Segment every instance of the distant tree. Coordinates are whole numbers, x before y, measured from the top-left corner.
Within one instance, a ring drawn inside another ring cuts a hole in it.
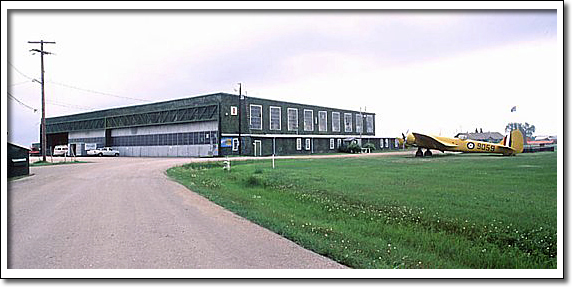
[[[530,124],[526,122],[524,124],[520,123],[508,123],[505,129],[506,132],[509,132],[513,130],[518,129],[527,137],[532,137],[532,136],[535,131],[535,126]]]

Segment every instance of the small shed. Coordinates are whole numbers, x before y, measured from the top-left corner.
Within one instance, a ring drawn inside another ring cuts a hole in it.
[[[12,143],[8,143],[8,176],[9,178],[18,176],[29,175],[29,153],[31,149],[23,146],[17,145]]]

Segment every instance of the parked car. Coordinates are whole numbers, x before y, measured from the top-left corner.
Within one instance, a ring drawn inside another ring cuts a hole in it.
[[[109,147],[105,147],[103,148],[98,148],[94,150],[89,150],[87,151],[87,155],[96,156],[119,156],[120,152]]]
[[[55,146],[52,156],[64,156],[68,154],[68,146],[66,145],[59,145]]]
[[[32,147],[29,152],[29,155],[32,156],[40,156],[41,154],[39,149],[35,147]]]

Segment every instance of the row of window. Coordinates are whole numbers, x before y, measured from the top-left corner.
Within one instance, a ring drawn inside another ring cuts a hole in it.
[[[380,147],[384,148],[389,148],[390,142],[393,142],[395,148],[398,148],[399,145],[397,140],[392,140],[385,138],[387,139],[380,139]],[[311,139],[306,137],[305,142],[304,149],[306,150],[310,150],[311,148]],[[302,140],[301,138],[297,138],[296,145],[296,149],[298,150],[302,150]],[[335,149],[335,139],[330,139],[329,147],[331,150]],[[337,148],[339,148],[342,144],[342,139],[337,139]]]
[[[328,120],[328,111],[318,111],[318,117],[314,119],[314,110],[303,109],[303,130],[306,131],[313,132],[316,124],[319,132],[327,132]],[[262,105],[256,105],[252,104],[250,107],[250,128],[253,129],[262,130]],[[363,118],[365,118],[366,130],[367,133],[373,133],[374,120],[372,115],[355,114],[356,132],[360,134],[363,130]],[[282,130],[281,115],[281,107],[270,106],[269,113],[270,123],[269,130]],[[288,131],[298,131],[299,127],[298,122],[298,108],[287,108],[287,117],[288,121],[287,126]],[[331,128],[332,132],[340,132],[340,112],[331,112]],[[352,113],[344,113],[344,132],[352,132],[353,125],[352,121],[354,117]]]
[[[112,146],[153,146],[192,145],[213,144],[217,144],[217,131],[202,131],[198,132],[181,133],[159,134],[126,136],[112,137]]]
[[[212,144],[217,144],[217,131],[199,131],[201,132],[179,133],[161,134],[141,135],[112,137],[109,145],[114,146],[140,146],[187,145]],[[97,143],[99,147],[105,145],[105,137],[99,137],[97,138],[79,138],[69,139],[69,143]]]
[[[311,148],[311,140],[310,138],[306,138],[305,141],[304,149],[306,150],[310,150]],[[296,149],[298,150],[302,150],[302,140],[301,138],[297,138],[296,145]],[[329,148],[333,150],[334,148],[335,150],[335,139],[330,139],[330,143]],[[337,146],[339,149],[340,145],[341,147],[342,141],[341,139],[337,139]]]

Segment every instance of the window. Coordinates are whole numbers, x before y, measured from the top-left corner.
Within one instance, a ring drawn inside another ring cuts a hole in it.
[[[306,150],[310,150],[311,146],[311,139],[309,138],[307,138],[305,142],[305,148]]]
[[[296,148],[297,150],[301,150],[302,148],[302,140],[301,138],[297,138],[296,144]]]
[[[363,118],[361,114],[356,114],[356,132],[359,133],[363,132]]]
[[[373,133],[374,131],[374,120],[373,115],[367,115],[366,118],[366,132],[369,133]]]
[[[289,108],[287,109],[288,117],[288,130],[291,131],[297,131],[298,129],[298,110],[295,108]]]
[[[332,112],[332,132],[340,132],[340,113],[338,112]]]
[[[387,139],[385,139],[385,148],[388,148],[389,146],[389,140]]]
[[[344,118],[345,132],[352,132],[352,114],[350,113],[344,113]]]
[[[261,130],[262,128],[262,106],[260,105],[250,105],[250,128],[253,129],[257,129]]]
[[[238,138],[233,138],[232,141],[232,151],[238,151],[239,146],[239,142]]]
[[[199,139],[198,137],[198,144],[205,144],[205,136],[204,132],[199,132],[198,135]]]
[[[271,105],[270,110],[270,130],[281,130],[281,108],[279,107],[272,107]]]
[[[394,140],[395,144],[395,148],[398,148],[399,144],[398,139],[396,139]]]
[[[319,126],[318,124],[319,130],[320,132],[324,132],[327,131],[327,112],[325,111],[319,111],[318,114]]]
[[[337,147],[339,148],[342,144],[342,139],[337,139]]]
[[[313,121],[313,110],[304,110],[304,131],[312,131],[314,130]]]
[[[231,115],[234,116],[238,115],[238,108],[235,106],[231,106]]]
[[[335,148],[334,144],[335,145],[334,139],[330,139],[330,149],[334,149]]]

